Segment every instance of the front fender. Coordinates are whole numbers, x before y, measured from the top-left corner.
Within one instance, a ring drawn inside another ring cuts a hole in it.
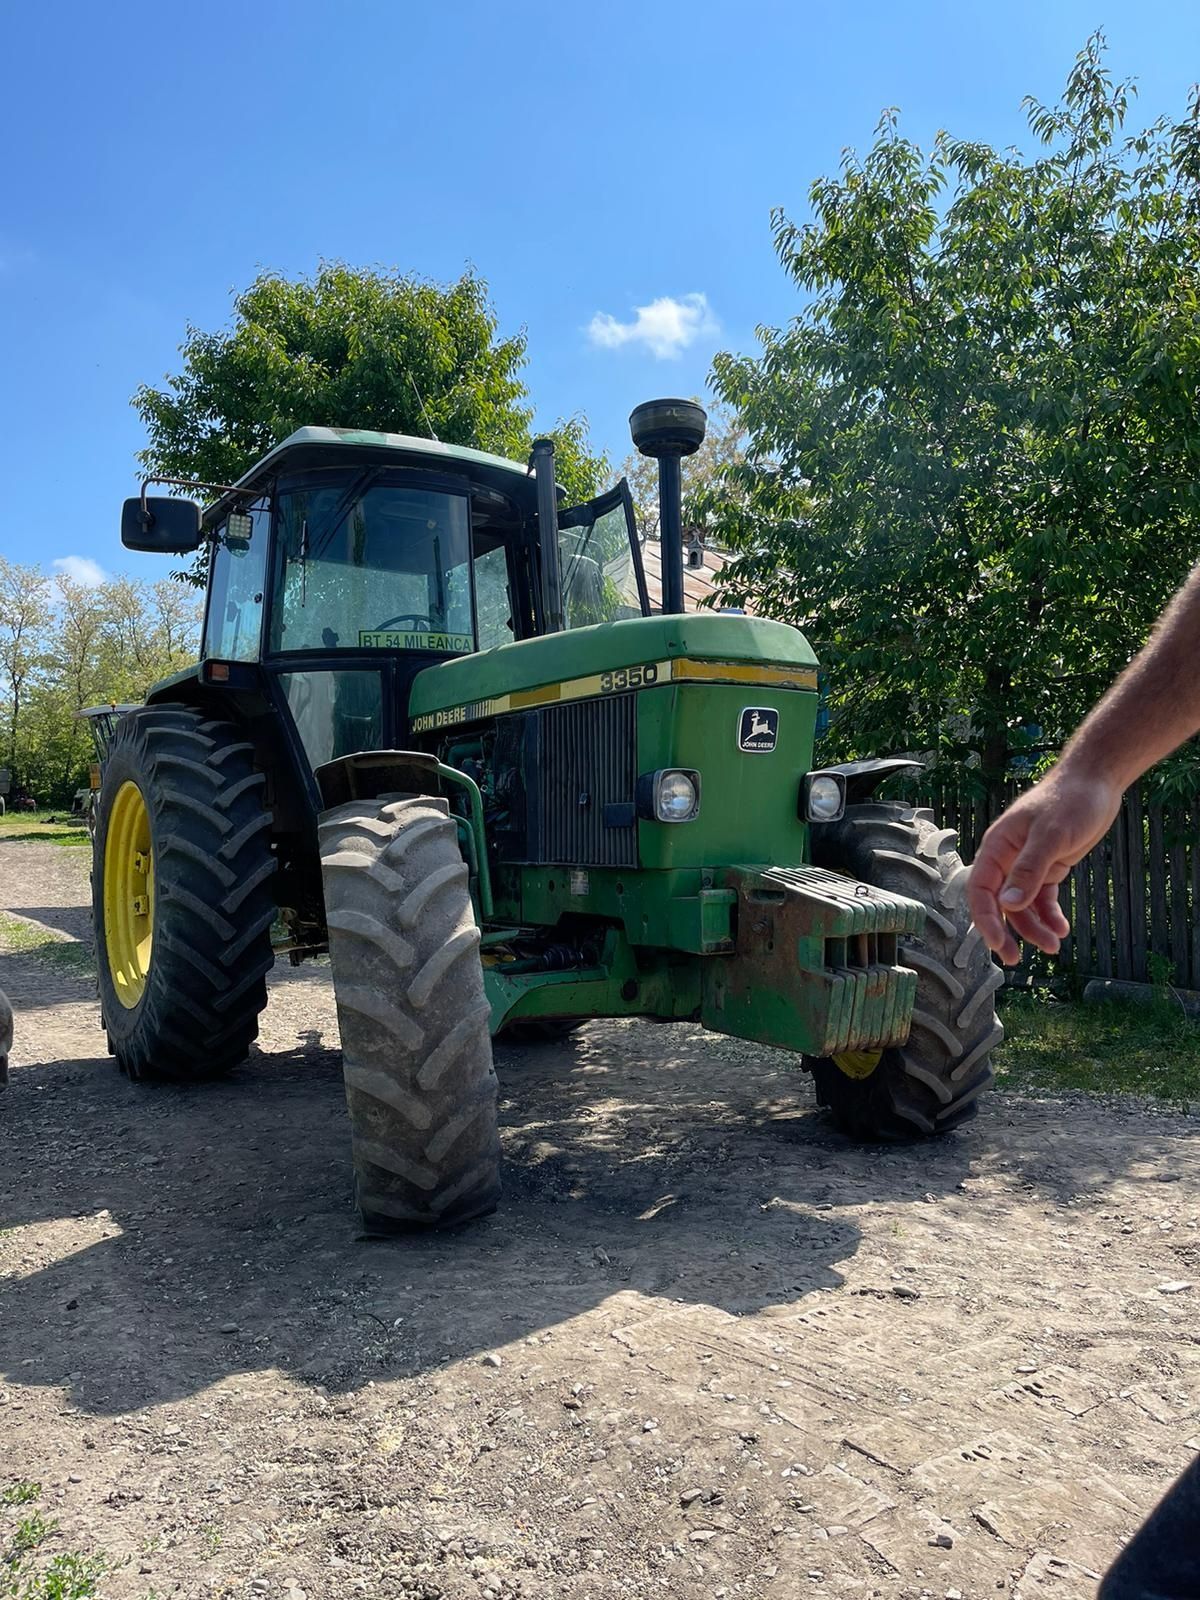
[[[925,762],[909,757],[877,758],[824,766],[819,770],[843,774],[846,780],[846,804],[850,805],[869,799],[883,779],[901,770],[921,771],[925,769]]]

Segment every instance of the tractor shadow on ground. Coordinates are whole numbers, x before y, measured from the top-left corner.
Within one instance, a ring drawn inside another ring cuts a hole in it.
[[[67,935],[72,939],[77,940],[90,950],[93,944],[92,921],[90,909],[73,906],[19,906],[11,908],[13,914]]]
[[[298,1034],[294,1049],[260,1053],[228,1081],[191,1089],[127,1083],[106,1059],[70,1060],[17,1069],[0,1105],[0,1228],[48,1221],[0,1284],[0,1375],[19,1383],[63,1386],[70,1404],[96,1414],[115,1415],[192,1395],[233,1374],[273,1368],[334,1393],[425,1371],[542,1333],[624,1294],[611,1315],[633,1322],[650,1310],[646,1297],[740,1316],[801,1302],[841,1283],[862,1238],[854,1207],[926,1205],[959,1191],[998,1146],[1019,1165],[1001,1096],[970,1129],[918,1150],[855,1148],[817,1114],[807,1078],[781,1070],[771,1053],[681,1028],[602,1023],[563,1044],[496,1049],[506,1164],[503,1206],[495,1216],[451,1234],[366,1242],[358,1236],[349,1192],[348,1137],[338,1055],[316,1031]]]

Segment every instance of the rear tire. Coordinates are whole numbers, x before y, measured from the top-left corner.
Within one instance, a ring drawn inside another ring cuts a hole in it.
[[[353,801],[322,813],[319,828],[329,942],[341,1036],[358,1205],[369,1232],[454,1225],[493,1211],[499,1198],[499,1143],[489,1018],[468,876],[445,799],[394,795],[374,801]]]
[[[818,1098],[844,1133],[860,1140],[902,1142],[942,1134],[968,1121],[976,1113],[978,1097],[992,1083],[991,1054],[1004,1037],[993,999],[1004,977],[971,922],[962,893],[967,872],[957,852],[955,829],[937,827],[932,810],[875,802],[848,807],[843,821],[813,828],[814,863],[921,902],[927,909],[923,936],[901,945],[898,960],[917,971],[918,982],[911,1034],[905,1045],[884,1050],[872,1068],[868,1057],[805,1059],[813,1074]]]
[[[121,718],[108,749],[97,807],[92,884],[99,992],[109,1048],[130,1078],[158,1077],[187,1083],[221,1076],[244,1060],[258,1030],[258,1017],[266,1003],[266,975],[274,960],[269,933],[276,912],[269,881],[277,866],[270,847],[271,817],[263,803],[266,778],[253,767],[254,748],[237,727],[182,705],[150,706]],[[143,802],[153,869],[148,890],[150,937],[140,996],[134,1000],[128,977],[114,972],[117,931],[106,919],[105,876],[121,864],[109,859],[111,823],[117,798],[134,784]]]

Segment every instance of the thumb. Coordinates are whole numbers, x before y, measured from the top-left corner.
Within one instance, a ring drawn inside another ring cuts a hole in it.
[[[1057,831],[1051,823],[1039,819],[1033,823],[1024,845],[1010,867],[1004,887],[999,896],[999,904],[1006,913],[1023,910],[1031,904],[1050,877],[1059,853]]]

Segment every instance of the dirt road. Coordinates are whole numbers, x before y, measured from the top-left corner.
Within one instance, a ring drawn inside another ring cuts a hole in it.
[[[90,984],[29,956],[3,956],[0,977],[18,1012],[12,1077],[0,1114],[0,1480],[39,1479],[61,1548],[105,1551],[118,1562],[104,1595],[528,1597],[532,1600],[833,1596],[1081,1596],[1200,1440],[1200,1247],[1195,1122],[1139,1108],[992,1096],[971,1128],[934,1146],[904,1151],[850,1148],[816,1113],[808,1083],[772,1052],[710,1039],[691,1028],[596,1023],[566,1046],[498,1050],[507,1173],[502,1212],[455,1237],[366,1244],[354,1232],[333,998],[324,968],[279,971],[255,1056],[231,1081],[196,1091],[130,1084],[108,1062]],[[0,903],[78,937],[87,865],[80,850],[0,843]]]

